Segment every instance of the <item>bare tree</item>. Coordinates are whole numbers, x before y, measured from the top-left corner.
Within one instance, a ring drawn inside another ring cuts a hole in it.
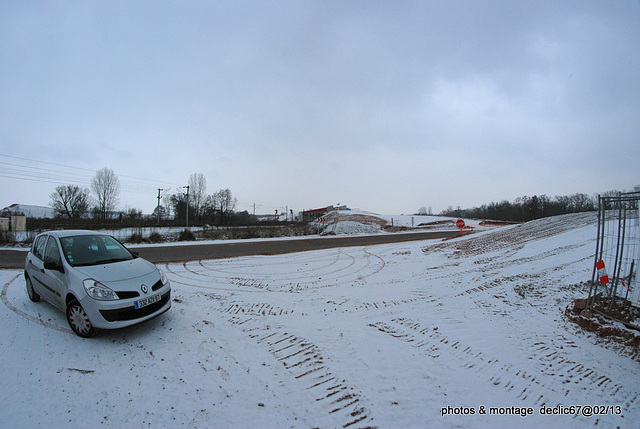
[[[172,210],[174,215],[174,220],[181,222],[184,222],[186,218],[186,205],[187,207],[186,193],[178,192],[169,196],[165,197],[165,201],[168,208],[167,212],[170,213]]]
[[[96,196],[97,204],[97,210],[104,219],[108,218],[110,214],[116,207],[118,203],[118,197],[120,190],[120,185],[119,180],[114,171],[105,167],[97,172],[92,180],[91,187]]]
[[[190,190],[189,205],[193,208],[193,212],[196,218],[197,219],[201,219],[203,212],[203,208],[206,197],[206,191],[207,185],[205,176],[201,173],[193,173],[190,177],[188,182]]]
[[[83,189],[75,185],[63,185],[56,187],[56,191],[50,195],[51,201],[50,205],[54,210],[57,215],[64,216],[70,218],[79,218],[86,214],[90,205],[90,197],[88,188]]]
[[[222,189],[213,195],[214,199],[214,203],[221,221],[224,222],[232,215],[236,207],[237,203],[237,199],[233,197],[231,191],[228,189]]]

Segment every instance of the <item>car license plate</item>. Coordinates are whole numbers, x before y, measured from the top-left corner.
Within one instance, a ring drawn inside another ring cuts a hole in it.
[[[161,296],[160,294],[156,294],[139,300],[134,302],[135,308],[138,309],[149,305],[159,301],[161,300]]]

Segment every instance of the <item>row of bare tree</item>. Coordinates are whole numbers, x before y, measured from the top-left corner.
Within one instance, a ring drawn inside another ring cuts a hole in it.
[[[115,210],[118,203],[120,188],[119,180],[116,174],[111,170],[105,167],[97,172],[91,182],[91,190],[72,184],[57,186],[55,191],[50,196],[51,200],[50,204],[58,216],[76,219],[82,217],[91,210],[94,216],[104,219],[108,218]]]
[[[188,217],[189,221],[212,223],[225,223],[234,215],[237,204],[237,200],[228,189],[222,189],[210,195],[207,194],[207,184],[205,176],[201,173],[193,173],[190,177],[184,192],[179,192],[164,197],[164,204],[156,208],[153,215],[158,216],[158,209],[163,220],[171,216],[174,220],[184,222]],[[90,189],[71,184],[57,186],[55,191],[50,196],[51,200],[50,204],[55,212],[56,216],[72,219],[79,219],[91,213],[93,218],[108,219],[116,212],[119,200],[120,186],[119,180],[114,171],[104,167],[92,179]],[[125,216],[132,219],[142,217],[141,211],[136,209],[129,209]]]
[[[440,214],[447,216],[488,219],[522,222],[550,216],[588,211],[595,211],[598,207],[598,196],[592,196],[582,193],[577,193],[566,196],[556,196],[552,198],[545,195],[522,196],[512,202],[506,201],[496,202],[469,209],[454,208],[450,206]],[[601,196],[617,196],[619,191],[608,191]],[[634,187],[635,192],[640,192],[640,184]]]
[[[193,173],[189,179],[189,184],[186,192],[179,192],[165,197],[164,212],[160,215],[165,215],[168,210],[172,210],[174,220],[181,222],[188,218],[191,222],[209,223],[216,224],[228,222],[234,214],[237,204],[237,199],[233,197],[232,192],[228,189],[222,189],[210,195],[207,194],[207,184],[205,176],[201,173]]]

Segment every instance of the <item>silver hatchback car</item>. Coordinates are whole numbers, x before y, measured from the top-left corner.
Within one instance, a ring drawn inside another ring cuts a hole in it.
[[[97,329],[114,329],[129,326],[155,317],[167,311],[171,307],[170,284],[163,272],[154,265],[132,253],[118,241],[109,235],[92,231],[68,230],[45,232],[36,237],[25,261],[25,272],[26,290],[31,301],[38,302],[41,297],[66,313],[67,320],[72,330],[81,337],[92,337]]]

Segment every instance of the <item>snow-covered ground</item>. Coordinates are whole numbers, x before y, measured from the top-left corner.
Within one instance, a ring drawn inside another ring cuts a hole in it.
[[[3,303],[0,307],[0,380],[0,427],[60,427],[310,428],[315,427],[445,428],[536,427],[585,428],[640,427],[640,365],[619,348],[613,350],[563,317],[565,306],[588,294],[580,283],[591,279],[596,230],[594,213],[562,216],[478,233],[447,241],[427,241],[325,250],[277,256],[261,256],[161,265],[172,281],[174,305],[169,312],[147,323],[84,340],[72,334],[63,316],[46,303],[31,303],[26,296],[20,270],[0,270]],[[544,411],[579,411],[556,406],[604,406],[605,415],[546,415]]]

